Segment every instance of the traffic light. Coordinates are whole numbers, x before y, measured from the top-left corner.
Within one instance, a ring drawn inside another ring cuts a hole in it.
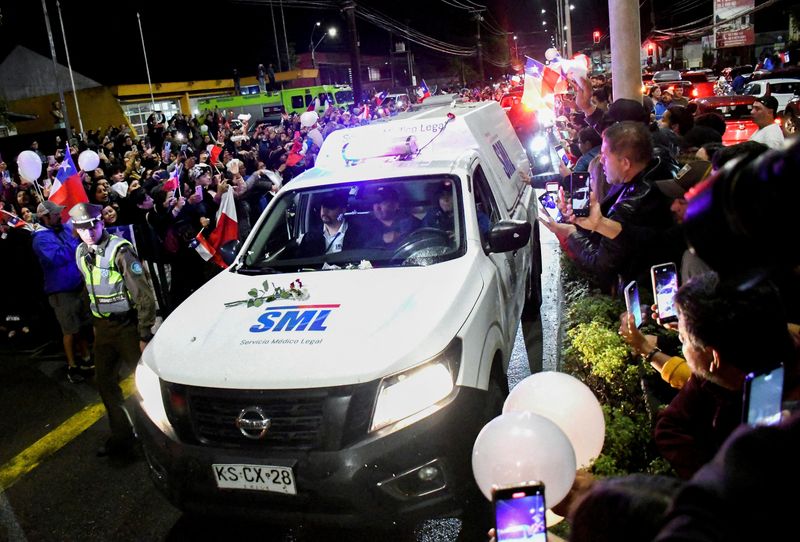
[[[601,35],[601,32],[596,30],[596,31],[593,32],[593,41],[595,44],[599,43]]]

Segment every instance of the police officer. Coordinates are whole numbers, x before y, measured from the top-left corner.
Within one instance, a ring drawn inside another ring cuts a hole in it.
[[[98,390],[108,413],[112,435],[98,451],[98,456],[118,456],[130,453],[135,443],[134,434],[124,404],[124,400],[118,380],[121,364],[134,368],[146,344],[153,336],[151,331],[155,318],[155,299],[135,250],[129,240],[106,233],[101,215],[102,206],[80,202],[69,211],[75,231],[82,241],[76,251],[77,264],[85,280],[94,321],[94,352]]]

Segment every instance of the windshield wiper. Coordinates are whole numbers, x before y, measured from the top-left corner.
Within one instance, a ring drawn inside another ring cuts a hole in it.
[[[282,271],[272,267],[268,267],[242,267],[237,270],[237,273],[241,274],[250,275],[275,274],[282,273]]]

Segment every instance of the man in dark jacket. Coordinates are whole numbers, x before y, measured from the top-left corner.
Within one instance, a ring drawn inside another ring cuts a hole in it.
[[[608,232],[571,225],[545,223],[557,236],[571,258],[580,266],[592,274],[601,285],[610,287],[619,274],[626,283],[658,262],[671,261],[672,254],[665,254],[665,249],[658,243],[633,243],[629,235],[619,236],[626,227],[637,232],[636,239],[660,239],[660,234],[671,227],[672,220],[670,208],[671,202],[656,186],[655,181],[674,177],[676,169],[672,163],[654,157],[649,131],[643,123],[627,121],[614,124],[604,131],[601,154],[607,182],[612,186],[600,205],[601,216],[608,219],[602,223],[616,226],[616,232]]]
[[[44,290],[61,328],[64,349],[68,364],[67,373],[68,380],[73,383],[83,381],[93,367],[90,359],[87,341],[79,336],[81,328],[90,324],[90,316],[87,296],[84,290],[84,281],[75,261],[75,252],[80,242],[73,234],[71,227],[63,227],[61,213],[64,207],[49,201],[43,201],[37,208],[40,226],[33,235],[32,247],[41,265],[44,276]],[[76,361],[75,354],[77,348],[80,359]]]

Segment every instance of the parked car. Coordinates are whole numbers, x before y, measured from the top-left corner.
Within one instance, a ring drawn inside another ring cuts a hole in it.
[[[726,129],[722,139],[724,145],[731,145],[747,141],[758,128],[752,118],[752,107],[755,97],[744,95],[736,95],[732,96],[713,96],[701,98],[694,100],[700,113],[716,112],[724,117],[726,125]]]
[[[782,112],[786,107],[790,100],[800,93],[800,79],[782,78],[766,78],[752,81],[745,86],[743,90],[743,94],[758,97],[762,97],[769,94],[775,97],[778,101],[779,107],[777,112]]]
[[[714,96],[714,87],[716,79],[710,70],[701,70],[699,71],[688,71],[681,74],[681,80],[690,82],[691,86],[687,95],[691,99],[710,96]]]
[[[691,99],[714,95],[714,79],[705,70],[701,71],[687,71],[682,73],[676,70],[662,70],[653,74],[652,83],[657,84],[663,90],[668,88],[673,89],[678,86],[684,87],[684,96]]]

